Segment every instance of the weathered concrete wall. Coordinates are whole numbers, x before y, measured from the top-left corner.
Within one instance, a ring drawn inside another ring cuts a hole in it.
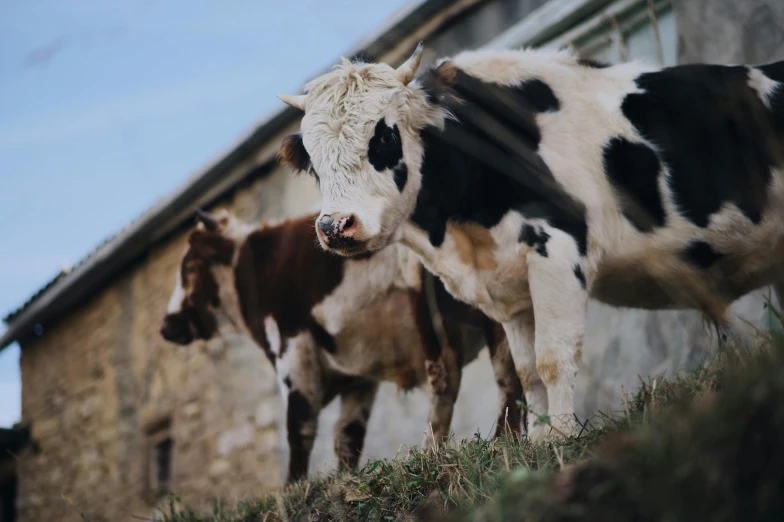
[[[772,0],[682,0],[675,3],[679,32],[679,56],[682,63],[689,63],[702,61],[720,63],[762,63],[784,59],[784,2]]]

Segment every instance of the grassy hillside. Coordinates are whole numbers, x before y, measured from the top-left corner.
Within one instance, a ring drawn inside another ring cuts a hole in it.
[[[166,522],[242,522],[298,520],[444,520],[488,522],[658,520],[677,521],[784,520],[784,342],[774,342],[775,348],[757,349],[752,353],[725,350],[708,366],[671,381],[650,382],[628,400],[625,414],[619,419],[606,419],[603,429],[587,426],[578,439],[538,445],[478,439],[451,444],[452,448],[428,452],[413,451],[406,459],[373,461],[354,474],[333,474],[295,485],[276,495],[235,506],[216,505],[212,513],[197,514],[173,501],[159,518]]]

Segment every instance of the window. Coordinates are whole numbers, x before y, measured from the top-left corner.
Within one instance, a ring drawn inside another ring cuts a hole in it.
[[[163,496],[171,492],[170,486],[171,480],[171,468],[173,443],[172,438],[168,437],[154,445],[154,456],[155,462],[154,471],[155,475],[154,490],[158,496]]]
[[[574,0],[570,2],[547,2],[505,32],[486,44],[484,48],[509,48],[532,47],[562,48],[571,45],[583,56],[606,62],[615,63],[631,59],[645,59],[655,64],[668,66],[677,64],[677,40],[676,19],[671,0]]]
[[[147,427],[146,433],[147,439],[146,475],[147,479],[146,490],[147,500],[152,503],[172,492],[174,471],[173,466],[174,441],[171,435],[171,424],[169,418],[159,418],[155,423]]]
[[[14,522],[16,519],[16,504],[17,484],[16,477],[13,476],[0,483],[0,522]]]
[[[650,1],[646,0],[620,0],[612,3],[595,15],[548,42],[547,46],[559,46],[572,45],[582,55],[606,62],[617,63],[631,59],[644,59],[655,64],[669,66],[677,64],[677,38],[675,14],[669,0]]]

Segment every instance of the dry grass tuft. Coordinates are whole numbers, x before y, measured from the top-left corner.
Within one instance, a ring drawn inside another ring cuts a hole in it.
[[[628,411],[619,418],[604,418],[603,427],[586,427],[579,438],[537,445],[508,440],[475,439],[457,442],[435,451],[413,451],[404,459],[371,461],[355,473],[334,473],[298,483],[275,495],[228,508],[218,503],[211,514],[196,514],[175,502],[159,518],[165,522],[256,522],[342,520],[412,521],[427,520],[468,520],[488,522],[626,520],[654,521],[735,520],[784,520],[784,496],[780,494],[784,480],[784,342],[776,341],[773,349],[742,354],[724,350],[713,363],[673,380],[651,380],[628,400]]]

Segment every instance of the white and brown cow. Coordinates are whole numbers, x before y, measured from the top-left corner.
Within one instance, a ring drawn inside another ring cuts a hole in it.
[[[422,45],[398,70],[384,64],[344,63],[307,84],[305,95],[281,96],[281,100],[304,111],[300,134],[287,138],[281,150],[293,168],[317,174],[322,196],[321,214],[316,221],[322,248],[350,256],[399,242],[414,250],[454,296],[477,307],[503,324],[531,412],[550,415],[554,429],[528,427],[532,439],[572,432],[575,387],[589,296],[611,305],[649,309],[694,308],[704,311],[723,334],[739,331],[728,309],[733,301],[753,290],[774,283],[781,302],[784,277],[784,62],[755,66],[689,65],[661,68],[638,62],[608,66],[581,59],[565,51],[503,50],[465,52],[444,61],[414,80]]]
[[[425,445],[448,436],[454,404],[460,387],[461,370],[487,343],[502,399],[496,436],[508,428],[520,433],[523,394],[501,326],[476,310],[453,299],[436,278],[430,293],[422,291],[424,269],[418,259],[404,248],[394,246],[350,260],[319,249],[313,224],[315,214],[273,225],[249,226],[224,211],[215,216],[199,212],[201,223],[190,233],[161,333],[168,341],[182,344],[219,335],[221,323],[240,329],[262,347],[276,371],[282,396],[285,402],[290,459],[288,481],[305,476],[316,431],[319,411],[339,395],[342,409],[335,430],[335,448],[341,467],[356,467],[363,447],[366,427],[380,380],[392,381],[405,391],[429,381],[431,389],[431,407],[428,420],[432,432],[425,436]],[[438,331],[432,318],[440,318]]]

